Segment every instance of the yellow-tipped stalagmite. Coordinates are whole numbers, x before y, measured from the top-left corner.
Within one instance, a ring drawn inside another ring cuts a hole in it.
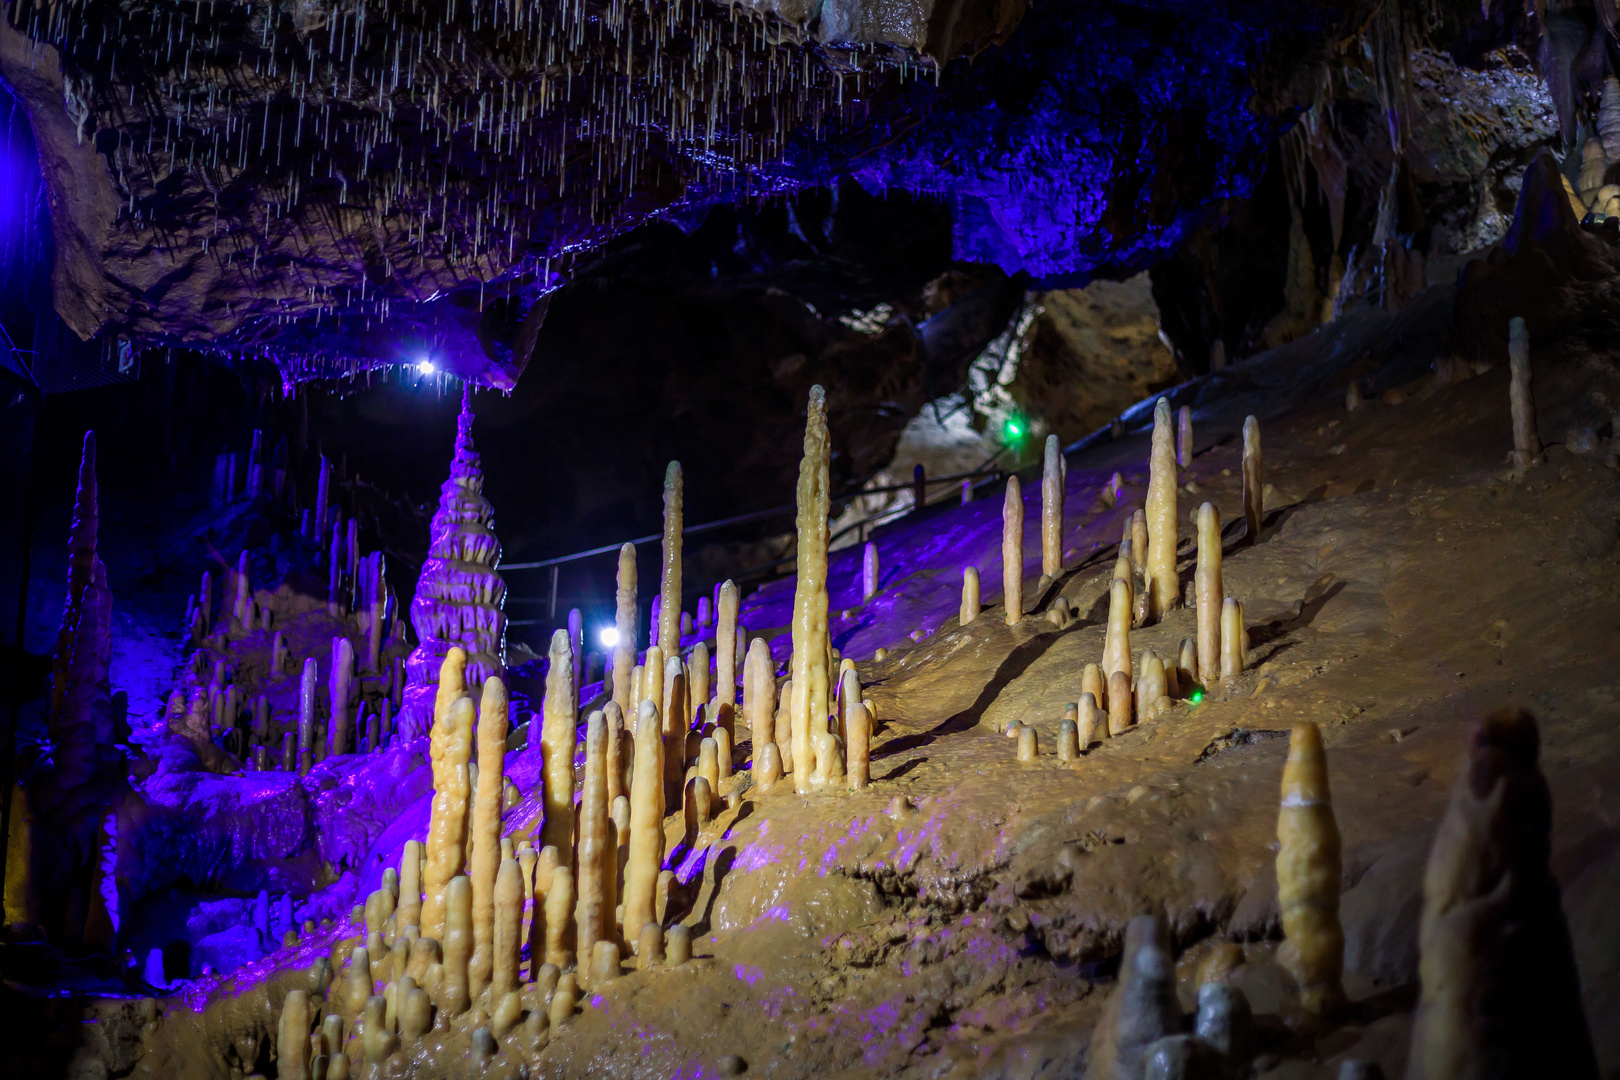
[[[1026,725],[1019,728],[1017,734],[1017,760],[1022,764],[1027,764],[1035,762],[1038,756],[1038,737],[1035,728]]]
[[[1469,726],[1464,756],[1429,854],[1423,881],[1423,905],[1418,934],[1421,993],[1413,1020],[1406,1080],[1499,1077],[1551,1077],[1592,1080],[1601,1075],[1583,1008],[1581,981],[1557,883],[1549,869],[1552,806],[1546,779],[1539,768],[1539,733],[1533,718],[1524,710],[1502,709]],[[1612,926],[1612,906],[1588,911]]]
[[[1060,722],[1057,737],[1057,745],[1056,749],[1057,757],[1060,762],[1072,762],[1079,756],[1080,746],[1078,740],[1078,725],[1076,719],[1066,716]]]
[[[1093,694],[1089,692],[1083,692],[1078,703],[1078,717],[1076,727],[1076,734],[1078,749],[1084,752],[1092,743],[1108,738],[1108,726],[1106,714],[1102,713]]]
[[[1044,446],[1042,484],[1042,576],[1055,580],[1061,570],[1064,502],[1063,462],[1057,434],[1048,434]]]
[[[964,567],[962,571],[963,580],[959,614],[959,625],[965,626],[977,617],[981,608],[979,570],[974,567]]]
[[[664,528],[661,553],[661,574],[659,620],[657,642],[666,657],[677,657],[680,652],[680,633],[682,590],[683,494],[684,483],[680,462],[672,461],[667,467],[664,485]]]
[[[1277,953],[1278,962],[1298,981],[1303,1007],[1317,1015],[1326,1015],[1343,1003],[1342,975],[1344,940],[1339,918],[1341,875],[1340,837],[1332,810],[1324,746],[1319,728],[1312,722],[1294,724],[1282,777],[1278,830],[1279,849],[1276,862],[1279,902],[1285,941]]]
[[[1080,687],[1082,695],[1088,693],[1092,695],[1097,706],[1101,709],[1106,707],[1107,675],[1099,664],[1089,663],[1083,668]]]
[[[1221,658],[1221,628],[1224,593],[1220,524],[1218,515],[1212,503],[1205,502],[1199,507],[1197,521],[1197,557],[1195,575],[1197,642],[1197,678],[1206,685],[1212,685],[1219,674]]]
[[[774,742],[774,723],[775,685],[768,648],[763,639],[757,638],[749,644],[744,663],[744,703],[752,749],[752,764],[756,784],[760,779],[758,773],[764,747]]]
[[[434,776],[434,793],[431,803],[424,875],[424,899],[421,920],[422,936],[438,940],[444,939],[446,887],[463,870],[468,832],[467,812],[470,795],[469,760],[471,756],[475,710],[471,697],[462,696],[447,704],[441,712],[436,712],[431,732],[430,753]]]
[[[472,905],[471,883],[465,875],[458,875],[451,880],[446,890],[445,909],[445,927],[443,940],[444,972],[437,1005],[452,1017],[465,1012],[471,1003],[468,975],[468,966],[473,948]]]
[[[1261,526],[1263,511],[1263,466],[1260,430],[1257,418],[1251,415],[1245,419],[1242,431],[1242,499],[1246,533],[1246,543],[1252,544],[1257,541]]]
[[[1138,723],[1152,720],[1168,701],[1166,670],[1163,663],[1152,650],[1143,650],[1136,690],[1136,715]]]
[[[1170,407],[1166,399],[1160,398],[1155,407],[1150,459],[1150,473],[1145,512],[1148,533],[1146,575],[1149,583],[1150,611],[1154,618],[1160,618],[1179,604],[1179,580],[1176,567],[1176,553],[1178,537],[1176,471]]]
[[[517,989],[522,943],[522,924],[524,885],[522,872],[516,859],[503,859],[499,868],[494,894],[493,961],[490,985],[490,1002],[497,1002],[506,994]]]
[[[1111,679],[1108,691],[1112,695],[1111,677],[1117,672],[1124,671],[1128,678],[1131,670],[1130,629],[1132,618],[1131,590],[1128,583],[1116,579],[1111,584],[1109,613],[1101,669]]]
[[[1008,625],[1015,625],[1023,616],[1023,568],[1024,508],[1020,483],[1017,476],[1008,476],[1003,509],[1002,567],[1005,619]]]
[[[851,789],[863,789],[870,783],[870,744],[872,723],[870,713],[861,701],[849,702],[845,710],[847,738],[846,745],[846,773]]]
[[[470,993],[476,999],[488,987],[494,962],[493,947],[496,880],[501,860],[502,792],[504,781],[504,758],[509,710],[507,691],[501,678],[491,675],[484,684],[477,726],[477,743],[479,767],[471,830],[472,845],[468,871],[472,892],[474,947],[468,974]]]
[[[1197,671],[1197,655],[1196,644],[1193,639],[1183,639],[1180,648],[1178,659],[1178,682],[1182,683],[1181,690],[1184,694],[1191,690],[1192,684],[1200,682]]]
[[[1222,682],[1231,682],[1241,676],[1245,662],[1247,635],[1243,620],[1241,603],[1232,597],[1226,597],[1222,603],[1220,630],[1220,678]]]
[[[880,576],[879,553],[875,542],[867,542],[863,550],[862,581],[863,603],[869,603],[878,592]]]
[[[1177,413],[1177,425],[1176,458],[1178,467],[1184,470],[1190,468],[1193,455],[1193,431],[1190,407],[1182,406]]]
[[[421,841],[409,840],[404,845],[399,871],[400,891],[396,921],[399,927],[413,926],[420,929],[422,912],[421,864],[425,856],[425,849]]]
[[[623,904],[623,927],[638,927],[654,921],[655,884],[663,861],[663,821],[665,810],[663,783],[663,743],[661,721],[657,708],[649,701],[643,701],[635,725],[635,759],[630,796],[631,814],[629,851],[624,873]]]
[[[1147,520],[1145,510],[1140,508],[1134,510],[1130,518],[1131,554],[1133,568],[1137,577],[1146,578],[1147,570],[1148,535]]]
[[[542,706],[542,727],[540,739],[543,759],[545,816],[540,838],[541,845],[554,845],[565,858],[572,852],[574,827],[574,766],[578,696],[574,683],[572,650],[568,632],[559,628],[553,635],[549,650],[549,663]]]
[[[287,1080],[310,1080],[310,1010],[309,991],[301,989],[287,991],[279,1019],[277,1043],[277,1076]]]
[[[716,682],[714,690],[714,700],[721,704],[732,705],[736,704],[738,651],[737,636],[737,620],[740,598],[740,591],[734,582],[727,580],[720,587],[717,608],[716,651]]]
[[[710,656],[707,644],[700,641],[693,648],[689,665],[689,699],[694,709],[706,706],[710,703],[711,686],[710,681]],[[711,715],[707,718],[712,721],[716,716]],[[692,718],[688,716],[687,723],[691,723]]]
[[[1108,721],[1110,736],[1118,736],[1130,727],[1134,721],[1133,712],[1133,699],[1130,670],[1128,665],[1125,669],[1112,672],[1109,677],[1108,688]]]
[[[795,690],[790,714],[794,788],[801,795],[812,790],[811,774],[815,765],[810,736],[829,716],[827,557],[830,486],[830,438],[826,418],[825,390],[818,385],[810,388],[803,451],[797,487],[797,571],[792,628],[792,679]]]
[[[399,1023],[401,1036],[408,1041],[418,1040],[432,1028],[432,1007],[430,998],[426,991],[412,986],[400,994]]]
[[[616,800],[626,794],[625,767],[629,756],[626,752],[626,734],[623,714],[616,702],[609,701],[603,711],[607,734],[606,768],[607,776],[607,802],[610,809]]]
[[[597,711],[591,713],[587,721],[586,750],[582,796],[579,809],[577,873],[578,893],[576,904],[576,946],[581,959],[590,957],[597,941],[611,937],[612,910],[606,906],[606,882],[609,827],[606,768],[607,731],[604,713]]]
[[[1542,448],[1536,424],[1534,400],[1532,395],[1528,332],[1523,318],[1513,317],[1509,324],[1510,407],[1514,441],[1513,461],[1516,468],[1526,469],[1540,458]]]
[[[637,566],[635,545],[627,543],[620,548],[617,575],[615,624],[616,634],[612,659],[613,701],[618,704],[623,717],[633,716],[637,702],[632,698],[633,684],[632,674],[637,653],[637,626],[639,618],[637,600]]]
[[[642,926],[636,938],[636,954],[640,957],[642,970],[664,963],[664,934],[662,926],[655,922],[648,922]]]
[[[545,961],[562,969],[572,965],[574,957],[576,894],[573,865],[564,864],[558,866],[553,875],[546,895],[544,917],[546,933]]]

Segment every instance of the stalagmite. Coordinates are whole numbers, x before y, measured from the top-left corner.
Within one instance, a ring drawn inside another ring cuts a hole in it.
[[[1109,676],[1107,699],[1109,732],[1111,736],[1120,735],[1133,724],[1133,701],[1130,671],[1128,667],[1123,670],[1116,670]]]
[[[1243,439],[1242,466],[1242,499],[1246,530],[1246,543],[1253,545],[1258,539],[1264,510],[1263,501],[1262,456],[1260,430],[1257,419],[1252,415],[1245,418],[1242,431]]]
[[[1116,579],[1111,583],[1109,613],[1101,669],[1103,673],[1110,677],[1117,672],[1124,671],[1128,676],[1131,669],[1130,630],[1132,619],[1132,609],[1129,584]],[[1111,680],[1108,690],[1112,694]]]
[[[610,822],[607,795],[607,728],[605,714],[596,710],[588,717],[585,744],[585,760],[582,795],[579,807],[576,911],[576,948],[582,960],[591,957],[597,941],[612,937],[613,910],[608,901],[609,877],[617,868],[615,845],[609,843]]]
[[[774,741],[774,712],[775,684],[769,652],[763,640],[756,638],[749,646],[745,657],[743,674],[744,690],[744,703],[752,749],[754,779],[757,784],[760,780],[759,769],[763,748]]]
[[[1160,618],[1178,605],[1180,598],[1179,580],[1176,567],[1176,554],[1178,538],[1176,473],[1170,407],[1166,399],[1160,398],[1155,407],[1150,460],[1150,473],[1146,506],[1146,521],[1148,532],[1146,572],[1149,583],[1150,608],[1153,618]]]
[[[827,558],[829,497],[830,439],[826,420],[825,391],[818,385],[810,389],[803,449],[797,488],[797,570],[792,629],[792,678],[795,689],[790,717],[794,787],[801,795],[812,790],[812,734],[824,724],[829,713]]]
[[[1537,429],[1532,391],[1528,333],[1523,318],[1514,317],[1509,324],[1510,407],[1514,440],[1513,463],[1517,469],[1526,469],[1538,460],[1543,450]]]
[[[1087,663],[1082,671],[1081,684],[1081,695],[1088,693],[1092,695],[1095,702],[1099,708],[1106,708],[1107,675],[1099,664]]]
[[[501,860],[502,794],[504,783],[504,758],[509,711],[508,696],[503,680],[492,675],[484,684],[476,729],[477,756],[479,765],[471,828],[471,853],[468,870],[472,891],[474,946],[468,973],[470,992],[475,999],[488,987],[494,963],[495,888]]]
[[[1003,511],[1002,566],[1005,618],[1007,625],[1015,625],[1023,616],[1023,555],[1024,509],[1019,479],[1014,475],[1008,476]]]
[[[429,547],[410,608],[410,618],[420,642],[404,663],[407,680],[398,716],[399,729],[407,741],[425,733],[445,695],[444,688],[434,689],[435,676],[442,678],[444,661],[455,650],[462,654],[457,670],[459,689],[469,687],[476,694],[490,675],[505,677],[506,585],[497,570],[501,546],[493,530],[493,509],[483,494],[482,462],[472,443],[471,383],[463,393],[451,466],[430,526]]]
[[[1092,743],[1108,738],[1108,724],[1106,714],[1101,711],[1092,692],[1083,692],[1078,703],[1077,744],[1081,751],[1088,749]]]
[[[1285,941],[1278,951],[1278,962],[1293,975],[1299,986],[1302,1006],[1318,1016],[1333,1012],[1344,1000],[1341,978],[1345,942],[1339,919],[1341,875],[1340,838],[1332,810],[1325,753],[1319,728],[1312,722],[1294,724],[1282,778],[1276,865],[1280,911]]]
[[[738,635],[737,617],[741,594],[734,582],[727,580],[720,587],[718,597],[715,657],[716,661],[716,680],[713,699],[723,705],[735,705],[737,689]]]
[[[626,770],[630,757],[626,750],[626,737],[624,718],[616,702],[609,701],[603,711],[606,728],[606,768],[607,800],[609,808],[626,793]]]
[[[379,1065],[398,1048],[398,1040],[386,1022],[386,999],[381,996],[371,996],[364,1005],[364,1016],[360,1026],[364,1056],[367,1062]]]
[[[635,766],[632,778],[630,842],[624,873],[623,902],[623,927],[639,927],[653,920],[656,880],[663,861],[663,821],[665,809],[663,786],[663,744],[661,722],[657,708],[650,702],[642,702],[635,727]]]
[[[1180,1031],[1183,1018],[1176,990],[1176,972],[1165,927],[1153,916],[1137,916],[1127,926],[1118,985],[1098,1019],[1088,1054],[1087,1080],[1142,1080],[1144,1059],[1149,1047],[1160,1038]]]
[[[1081,748],[1078,737],[1078,722],[1073,718],[1066,716],[1060,722],[1057,737],[1057,757],[1060,762],[1071,762],[1078,757]]]
[[[557,867],[552,876],[545,900],[545,922],[546,934],[545,957],[547,963],[555,964],[560,968],[567,968],[573,964],[575,939],[573,918],[576,905],[576,891],[572,865],[564,864]]]
[[[569,610],[566,626],[570,643],[570,653],[573,663],[573,678],[576,689],[584,687],[584,671],[585,649],[583,617],[578,608]]]
[[[332,658],[328,676],[329,688],[328,754],[332,756],[348,753],[350,746],[349,734],[354,720],[352,706],[355,695],[353,646],[349,638],[339,636],[332,639]]]
[[[634,715],[637,703],[633,698],[632,674],[637,653],[636,635],[639,616],[637,606],[637,568],[635,545],[627,543],[620,547],[617,577],[615,624],[616,632],[612,662],[613,701],[619,706],[622,716],[629,717]]]
[[[1048,434],[1044,446],[1042,485],[1042,576],[1055,580],[1061,569],[1064,501],[1064,489],[1063,462],[1057,434]]]
[[[523,878],[517,859],[503,859],[498,872],[494,893],[494,914],[490,1000],[497,1001],[518,988],[518,976],[522,944]]]
[[[1138,722],[1144,722],[1155,718],[1159,709],[1163,708],[1168,698],[1167,682],[1165,668],[1162,662],[1152,650],[1144,650],[1141,659],[1136,691],[1136,717]]]
[[[1017,760],[1021,763],[1026,764],[1034,762],[1038,755],[1038,739],[1036,731],[1032,726],[1024,725],[1019,728],[1017,734]]]
[[[1220,641],[1220,678],[1223,683],[1228,683],[1240,677],[1244,668],[1247,637],[1242,615],[1242,606],[1234,597],[1226,597],[1221,608]]]
[[[1221,626],[1224,596],[1220,524],[1219,517],[1211,503],[1206,502],[1199,507],[1197,521],[1197,558],[1195,576],[1197,635],[1197,679],[1211,686],[1220,673],[1221,653]]]
[[[979,573],[976,567],[964,567],[962,571],[963,583],[959,611],[959,624],[964,626],[972,622],[978,615],[981,607]]]
[[[560,853],[571,853],[573,846],[574,820],[574,767],[578,695],[573,680],[573,664],[567,630],[558,628],[552,635],[542,708],[543,721],[540,739],[543,757],[545,818],[540,837],[540,844],[555,846]]]
[[[1448,1080],[1487,1077],[1552,1077],[1593,1080],[1600,1074],[1583,1008],[1582,985],[1556,881],[1549,868],[1552,807],[1547,782],[1539,767],[1539,734],[1534,719],[1524,710],[1502,709],[1470,726],[1462,762],[1428,856],[1419,929],[1420,995],[1413,1021],[1406,1080]]]
[[[666,657],[677,657],[680,651],[680,626],[682,591],[683,476],[680,462],[671,461],[667,467],[664,484],[664,528],[662,544],[659,621],[657,642]]]
[[[471,1003],[468,966],[473,947],[472,906],[471,884],[466,876],[458,875],[449,881],[445,891],[445,926],[443,944],[443,980],[440,987],[438,1005],[447,1014],[454,1017],[466,1011]]]
[[[414,1041],[419,1039],[432,1028],[432,1003],[426,990],[414,987],[402,992],[399,1014],[400,1035],[406,1040]]]
[[[1190,691],[1193,684],[1201,682],[1197,672],[1197,652],[1195,642],[1191,639],[1183,639],[1180,648],[1177,665],[1178,669],[1178,681],[1185,682],[1181,689],[1183,693]]]
[[[1131,515],[1129,525],[1131,540],[1131,552],[1132,566],[1136,577],[1145,579],[1147,572],[1148,534],[1146,513],[1144,509],[1138,508]]]
[[[666,945],[666,961],[671,968],[688,962],[692,959],[691,936],[691,929],[683,924],[677,924],[668,929]]]
[[[872,726],[872,716],[863,702],[857,700],[849,703],[846,709],[846,773],[850,788],[856,790],[864,788],[870,784],[870,749]]]
[[[423,936],[442,941],[444,937],[446,893],[450,881],[461,873],[464,865],[470,780],[468,765],[471,754],[475,711],[471,697],[461,697],[448,705],[432,726],[430,749],[434,786],[426,848],[427,856],[423,878],[424,896],[421,927]]]
[[[1179,468],[1185,470],[1190,467],[1193,456],[1193,438],[1192,419],[1190,407],[1182,406],[1177,413],[1177,431],[1176,460]]]
[[[710,703],[710,656],[707,644],[700,641],[694,646],[689,664],[690,672],[689,695],[690,700],[695,707],[702,707]]]
[[[232,617],[239,622],[244,631],[251,629],[254,621],[254,615],[249,576],[249,552],[245,548],[240,554],[234,579],[235,591]]]
[[[318,663],[312,656],[304,661],[300,682],[298,732],[298,751],[300,763],[312,758],[315,720],[315,698],[318,679]],[[301,771],[308,771],[300,764]]]
[[[874,598],[879,589],[880,571],[878,550],[875,542],[867,542],[863,550],[862,573],[862,590],[863,602],[868,603]]]
[[[301,989],[287,991],[279,1018],[277,1044],[277,1076],[283,1080],[310,1080],[310,1010],[309,991]]]
[[[764,750],[757,755],[757,761],[753,769],[754,786],[762,793],[766,793],[785,776],[780,749],[775,741],[764,744]]]
[[[686,743],[691,724],[690,702],[684,666],[677,654],[666,659],[663,684],[664,693],[661,710],[664,733],[664,776],[666,805],[678,804],[687,760]]]
[[[400,927],[413,926],[420,929],[422,906],[421,883],[421,863],[425,856],[425,849],[421,842],[412,839],[404,844],[399,873],[400,894],[397,909],[397,922]]]

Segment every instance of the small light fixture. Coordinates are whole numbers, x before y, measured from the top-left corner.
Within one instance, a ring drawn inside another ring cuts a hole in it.
[[[615,626],[603,626],[598,633],[599,641],[603,648],[607,649],[611,649],[617,646],[619,639],[619,632]]]
[[[423,375],[433,375],[437,370],[436,366],[431,359],[424,357],[415,364],[417,372]]]

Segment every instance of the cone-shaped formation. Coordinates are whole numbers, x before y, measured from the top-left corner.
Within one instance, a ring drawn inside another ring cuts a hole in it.
[[[1542,1076],[1589,1080],[1599,1074],[1582,1008],[1581,988],[1556,882],[1549,871],[1551,803],[1546,781],[1538,767],[1539,734],[1533,717],[1521,710],[1501,710],[1474,727],[1423,877],[1424,906],[1419,930],[1421,994],[1413,1028],[1407,1080]]]
[[[430,545],[411,606],[411,618],[420,643],[405,662],[408,681],[397,724],[406,739],[424,735],[431,718],[435,683],[444,657],[454,645],[467,652],[466,679],[475,694],[489,676],[504,676],[506,615],[502,612],[507,589],[497,570],[501,547],[493,531],[493,509],[482,493],[483,475],[471,437],[472,417],[470,389],[464,392],[449,479],[441,487],[440,501],[430,527]]]
[[[1136,1080],[1143,1076],[1143,1060],[1150,1046],[1161,1037],[1178,1032],[1182,1025],[1182,1014],[1176,991],[1176,975],[1167,933],[1159,921],[1150,916],[1138,916],[1127,925],[1118,987],[1107,1003],[1095,1029],[1088,1058],[1087,1080]]]
[[[829,680],[828,598],[826,590],[829,498],[830,440],[826,417],[825,391],[818,385],[810,389],[802,458],[797,489],[797,572],[792,629],[794,698],[791,716],[791,752],[795,789],[801,793],[809,791],[813,760],[812,735],[825,729],[828,714]]]
[[[1319,727],[1309,722],[1294,725],[1283,775],[1278,826],[1279,847],[1276,865],[1280,905],[1285,941],[1278,953],[1278,962],[1292,973],[1299,985],[1302,1005],[1317,1015],[1327,1014],[1343,1003],[1342,975],[1344,940],[1338,912],[1342,872],[1339,835],[1332,809],[1324,747]]]
[[[1146,572],[1149,582],[1150,612],[1157,619],[1180,604],[1179,581],[1176,566],[1176,555],[1178,535],[1175,452],[1170,406],[1162,397],[1156,404],[1151,445],[1149,485],[1146,500],[1146,522],[1148,534]]]

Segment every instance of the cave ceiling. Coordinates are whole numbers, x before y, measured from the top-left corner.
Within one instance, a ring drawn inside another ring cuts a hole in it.
[[[1348,4],[1243,0],[1219,7],[1176,0],[984,0],[907,4],[759,0],[726,4],[632,0],[234,3],[223,0],[64,0],[6,6],[0,33],[0,78],[25,106],[39,150],[55,248],[52,288],[56,310],[74,332],[275,362],[287,382],[433,359],[444,371],[510,389],[528,359],[551,292],[612,239],[653,220],[694,221],[716,203],[766,202],[843,183],[934,199],[949,213],[952,256],[1056,285],[1149,264],[1224,200],[1251,192],[1271,144],[1293,118],[1282,87],[1349,17]]]

